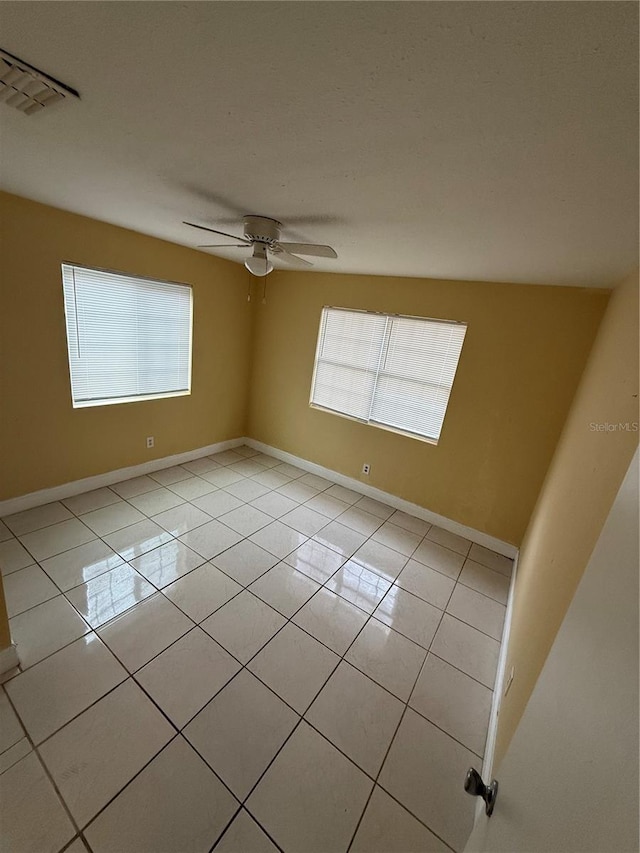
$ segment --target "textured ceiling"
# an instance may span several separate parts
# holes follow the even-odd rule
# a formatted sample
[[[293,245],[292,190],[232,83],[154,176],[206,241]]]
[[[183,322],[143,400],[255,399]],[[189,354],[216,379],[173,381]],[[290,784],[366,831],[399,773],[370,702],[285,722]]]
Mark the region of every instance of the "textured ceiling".
[[[610,286],[637,264],[638,161],[637,3],[620,2],[537,2],[4,2],[0,4],[0,46],[80,91],[81,98],[30,117],[0,105],[0,183],[7,191],[189,246],[209,241],[180,223],[186,219],[241,233],[240,214],[250,212],[277,217],[285,224],[284,238],[330,243],[339,253],[338,261],[317,260],[315,270],[557,284]],[[219,251],[222,256],[243,261],[245,250]]]

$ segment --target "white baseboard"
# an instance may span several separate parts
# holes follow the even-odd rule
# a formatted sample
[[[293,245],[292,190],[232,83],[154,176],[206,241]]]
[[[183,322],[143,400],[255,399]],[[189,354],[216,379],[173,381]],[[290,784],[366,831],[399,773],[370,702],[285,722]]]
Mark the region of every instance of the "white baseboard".
[[[309,472],[323,477],[355,491],[419,518],[453,533],[468,539],[495,552],[513,559],[518,553],[517,547],[489,535],[447,518],[401,498],[363,483],[359,480],[352,478],[251,438],[245,438],[244,443],[251,447]]]
[[[0,502],[0,517],[4,516],[63,499],[139,476],[147,474],[229,449],[244,444],[247,440],[241,437],[220,442],[193,450],[153,460],[136,465],[108,472],[34,492]]]
[[[487,785],[491,780],[494,767],[495,750],[500,709],[505,689],[507,657],[513,611],[514,595],[518,565],[518,556],[516,556],[513,567],[504,622],[493,697],[483,763],[482,777]],[[482,802],[482,811],[484,814],[484,803]]]
[[[19,660],[16,645],[12,643],[10,646],[0,651],[0,675],[9,671],[15,668],[19,665]]]

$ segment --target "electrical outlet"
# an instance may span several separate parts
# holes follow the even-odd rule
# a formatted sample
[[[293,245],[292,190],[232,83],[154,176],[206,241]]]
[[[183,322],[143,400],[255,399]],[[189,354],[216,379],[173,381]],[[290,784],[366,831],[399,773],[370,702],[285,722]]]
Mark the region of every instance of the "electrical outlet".
[[[370,473],[370,467],[371,467],[369,463],[365,463],[362,467],[362,474],[365,475],[369,475]]]
[[[146,439],[146,445],[147,449],[153,448],[154,446],[154,437],[149,435]]]

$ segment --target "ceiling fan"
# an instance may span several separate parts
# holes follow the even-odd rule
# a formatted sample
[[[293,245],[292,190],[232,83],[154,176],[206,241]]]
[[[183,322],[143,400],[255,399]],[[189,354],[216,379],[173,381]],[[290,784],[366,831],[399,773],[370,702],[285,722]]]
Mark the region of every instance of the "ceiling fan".
[[[333,248],[327,245],[293,242],[280,242],[282,223],[272,218],[254,215],[244,215],[243,220],[245,234],[241,237],[186,221],[183,224],[226,237],[238,242],[234,243],[198,245],[198,248],[226,248],[253,247],[253,253],[245,262],[245,266],[254,276],[265,276],[273,270],[270,255],[280,260],[296,265],[314,266],[298,254],[336,259],[338,255]]]

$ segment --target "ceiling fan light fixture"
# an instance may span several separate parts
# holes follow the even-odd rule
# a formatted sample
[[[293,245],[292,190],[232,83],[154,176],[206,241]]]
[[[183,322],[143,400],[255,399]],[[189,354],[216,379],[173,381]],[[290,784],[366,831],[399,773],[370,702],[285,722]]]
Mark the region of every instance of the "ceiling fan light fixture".
[[[267,275],[274,269],[273,265],[269,260],[267,256],[267,247],[263,244],[254,244],[253,255],[245,261],[245,266],[253,276],[263,277]]]

